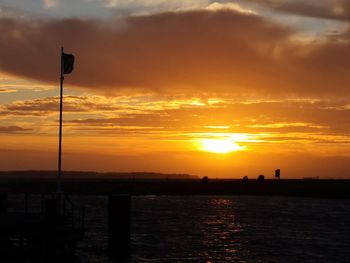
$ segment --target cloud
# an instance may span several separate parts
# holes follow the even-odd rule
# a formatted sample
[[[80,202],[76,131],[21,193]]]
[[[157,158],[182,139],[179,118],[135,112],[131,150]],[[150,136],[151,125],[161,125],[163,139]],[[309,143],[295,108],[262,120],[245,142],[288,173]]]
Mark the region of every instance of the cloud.
[[[0,93],[14,93],[18,91],[14,89],[9,89],[0,87]]]
[[[22,133],[24,132],[31,131],[31,129],[28,129],[17,126],[0,126],[0,134],[5,134],[3,133],[7,134]]]
[[[25,13],[26,12],[20,10],[17,8],[10,7],[0,4],[0,19],[9,18],[15,18],[19,19],[20,18],[25,18],[29,16]]]
[[[51,114],[56,114],[59,110],[59,97],[45,97],[47,98],[42,98],[30,100],[21,100],[17,101],[7,104],[0,105],[0,113],[4,115],[41,116]],[[64,97],[64,112],[89,113],[93,113],[97,111],[101,113],[104,112],[117,112],[121,107],[114,105],[108,104],[108,100],[103,101],[101,97],[93,96],[77,96],[69,95]]]
[[[154,133],[164,133],[171,136],[181,134],[210,132],[215,133],[249,133],[256,134],[261,133],[272,134],[281,134],[286,133],[292,139],[296,137],[316,141],[341,141],[348,140],[350,129],[350,113],[349,100],[310,100],[304,99],[276,100],[246,100],[210,98],[200,100],[199,98],[185,99],[158,96],[154,95],[144,96],[139,95],[114,97],[96,96],[77,96],[67,95],[64,100],[65,125],[73,132],[85,131],[91,134],[143,133],[147,134]],[[59,102],[58,97],[47,97],[30,100],[19,100],[0,106],[0,115],[10,121],[11,116],[19,116],[24,121],[32,123],[38,121],[38,128],[42,125],[41,121],[46,118],[51,121],[58,116]],[[10,122],[15,125],[15,121]]]
[[[66,76],[66,83],[87,88],[97,91],[113,93],[121,89],[134,89],[151,90],[159,92],[218,92],[268,94],[299,94],[311,96],[349,96],[347,87],[350,83],[350,55],[349,32],[325,40],[302,43],[293,41],[294,30],[277,24],[257,16],[226,10],[219,11],[199,11],[167,13],[145,16],[130,17],[113,21],[82,20],[76,19],[53,21],[19,21],[8,19],[0,19],[0,29],[2,33],[0,37],[0,70],[21,76],[53,83],[58,83],[59,49],[62,44],[76,56],[75,72]]]
[[[283,0],[279,1],[273,0],[248,0],[251,2],[256,3],[260,5],[266,6],[277,11],[309,17],[330,19],[339,20],[349,21],[350,17],[350,2],[347,0],[337,0],[307,1],[297,0],[291,1]]]
[[[116,0],[100,0],[105,7],[114,9],[116,12],[133,15],[140,14],[144,14],[159,13],[169,11],[180,11],[198,9],[204,8],[212,2],[212,0],[185,0],[187,1],[169,0],[165,1],[161,0],[126,0],[122,1]]]
[[[52,8],[53,8],[59,5],[59,1],[57,0],[43,0],[44,7],[49,9]]]
[[[231,10],[236,11],[241,13],[252,14],[256,14],[256,12],[250,9],[242,8],[239,4],[235,3],[224,3],[214,2],[210,4],[204,9],[212,11],[225,10]]]
[[[210,129],[224,127],[230,132],[264,132],[269,131],[304,132],[316,131],[342,133],[350,131],[350,113],[349,100],[310,100],[304,99],[246,100],[221,97],[201,99],[197,97],[182,99],[175,97],[153,95],[143,96],[138,95],[113,97],[91,95],[79,96],[67,95],[64,99],[64,112],[70,114],[66,120],[73,124],[99,126],[155,127],[172,130],[202,131],[206,127]],[[59,108],[59,97],[46,97],[29,100],[19,100],[6,104],[1,105],[0,112],[2,116],[10,115],[27,116],[38,116],[57,115]]]
[[[200,133],[204,132],[221,133],[278,133],[282,134],[287,133],[291,133],[293,138],[297,132],[299,137],[320,140],[329,140],[330,136],[337,142],[341,136],[342,140],[349,135],[350,127],[349,123],[350,119],[349,110],[340,105],[321,102],[317,103],[303,102],[264,102],[244,104],[245,103],[226,103],[209,106],[205,105],[196,107],[180,106],[176,109],[148,110],[141,113],[129,113],[119,114],[115,116],[96,116],[88,118],[72,119],[66,122],[66,125],[72,125],[77,129],[88,127],[90,131],[119,130],[124,127],[132,129],[148,127],[147,131],[152,131],[148,128],[153,128],[153,131],[167,131],[173,134],[186,133]],[[308,135],[314,134],[314,138]],[[334,136],[340,136],[336,139]],[[221,127],[225,127],[224,131]]]
[[[36,18],[40,17],[46,19],[50,17],[63,18],[79,17],[90,18],[110,19],[116,16],[119,17],[152,14],[166,12],[172,11],[172,12],[204,9],[209,5],[216,1],[210,0],[185,0],[187,1],[169,0],[166,1],[162,0],[110,0],[34,0],[30,1],[16,0],[3,0],[0,4],[0,17],[20,17],[18,16]]]

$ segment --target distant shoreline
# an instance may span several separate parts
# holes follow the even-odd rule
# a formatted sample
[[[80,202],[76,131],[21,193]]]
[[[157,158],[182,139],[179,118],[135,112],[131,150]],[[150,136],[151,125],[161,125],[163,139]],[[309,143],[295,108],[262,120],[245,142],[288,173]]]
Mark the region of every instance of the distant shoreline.
[[[61,176],[67,179],[77,180],[112,179],[198,179],[199,177],[194,175],[184,174],[169,173],[143,172],[105,172],[83,171],[63,171]],[[47,170],[49,171],[25,170],[19,170],[17,171],[0,171],[0,180],[5,179],[24,179],[43,180],[47,179],[49,180],[54,179],[55,181],[57,175],[57,171]]]
[[[63,185],[63,191],[69,194],[84,195],[104,195],[119,194],[142,195],[225,195],[277,196],[311,197],[320,198],[335,198],[350,199],[350,180],[323,179],[313,180],[294,179],[266,180],[262,183],[257,180],[249,180],[247,183],[237,179],[221,179],[211,180],[207,183],[203,183],[201,179],[169,179],[163,178],[159,179],[96,179],[65,179]],[[56,191],[56,183],[54,179],[17,179],[19,178],[8,179],[0,178],[0,193],[52,193]]]

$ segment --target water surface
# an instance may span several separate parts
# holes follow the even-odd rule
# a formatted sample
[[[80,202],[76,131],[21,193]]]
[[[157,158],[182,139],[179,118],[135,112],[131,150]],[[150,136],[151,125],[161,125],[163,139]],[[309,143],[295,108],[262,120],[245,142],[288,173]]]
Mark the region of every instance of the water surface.
[[[132,253],[131,262],[350,262],[350,200],[279,197],[229,196],[139,196],[132,198]],[[106,232],[107,198],[103,196],[77,196],[73,198],[81,204],[85,204],[87,211],[87,225],[88,229],[84,241],[79,246],[78,254],[81,262],[110,262],[105,253],[107,242]]]

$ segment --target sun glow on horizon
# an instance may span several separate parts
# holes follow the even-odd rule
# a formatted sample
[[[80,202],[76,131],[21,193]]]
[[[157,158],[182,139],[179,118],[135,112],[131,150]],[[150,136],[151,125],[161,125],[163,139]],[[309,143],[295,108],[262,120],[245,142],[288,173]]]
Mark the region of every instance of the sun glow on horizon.
[[[237,151],[245,150],[246,148],[245,146],[241,146],[239,145],[235,142],[229,139],[202,139],[199,141],[200,145],[200,150],[208,152],[224,154]]]

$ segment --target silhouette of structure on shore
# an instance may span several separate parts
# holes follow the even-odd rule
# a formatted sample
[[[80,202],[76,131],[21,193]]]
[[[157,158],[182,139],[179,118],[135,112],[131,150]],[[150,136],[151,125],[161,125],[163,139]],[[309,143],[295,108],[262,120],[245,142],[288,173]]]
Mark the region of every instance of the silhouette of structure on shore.
[[[208,184],[209,180],[210,179],[206,176],[205,175],[202,179],[202,183],[207,184]]]
[[[280,179],[280,169],[276,169],[275,172],[275,179]]]
[[[260,183],[264,183],[265,179],[265,176],[263,175],[259,175],[258,178],[258,182]]]

